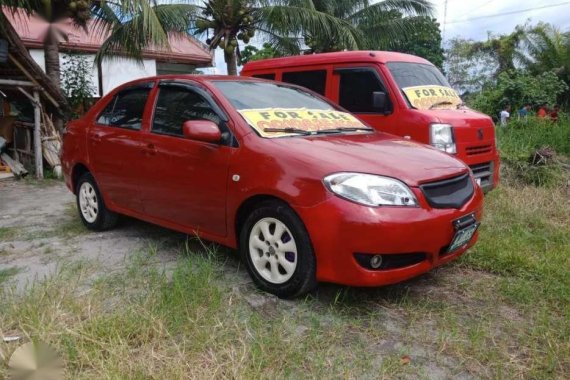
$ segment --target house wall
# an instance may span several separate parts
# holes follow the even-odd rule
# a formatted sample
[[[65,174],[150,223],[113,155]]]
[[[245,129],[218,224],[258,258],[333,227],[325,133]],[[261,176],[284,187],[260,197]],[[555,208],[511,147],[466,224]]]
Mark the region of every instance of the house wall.
[[[101,81],[99,76],[99,71],[94,63],[95,54],[86,54],[84,55],[92,64],[93,68],[91,74],[91,80],[95,89],[93,96],[98,98],[101,94],[100,84],[102,87],[102,95],[106,94],[122,84],[129,81],[145,77],[157,75],[156,61],[153,59],[144,59],[142,63],[136,62],[135,60],[124,58],[115,58],[108,60],[104,60],[101,66]],[[32,57],[45,72],[45,54],[43,49],[30,49],[29,52]],[[60,53],[60,65],[63,70],[64,64],[68,59],[66,53]]]

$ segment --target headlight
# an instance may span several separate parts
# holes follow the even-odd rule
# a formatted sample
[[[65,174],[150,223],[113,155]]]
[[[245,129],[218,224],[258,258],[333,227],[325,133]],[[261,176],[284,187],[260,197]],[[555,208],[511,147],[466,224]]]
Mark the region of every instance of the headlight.
[[[386,205],[389,206],[417,206],[417,201],[410,188],[400,181],[390,178],[376,175],[357,173],[350,173],[344,172],[330,175],[324,178],[324,182],[327,188],[334,193],[339,196],[363,205],[372,206]]]
[[[454,154],[457,152],[454,138],[453,129],[451,125],[447,124],[430,124],[430,144],[436,148],[440,150],[450,154]]]

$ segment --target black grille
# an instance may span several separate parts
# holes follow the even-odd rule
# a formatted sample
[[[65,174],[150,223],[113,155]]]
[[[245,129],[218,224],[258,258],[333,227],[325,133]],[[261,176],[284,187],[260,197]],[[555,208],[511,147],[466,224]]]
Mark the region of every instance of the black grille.
[[[379,268],[372,268],[370,264],[370,259],[376,254],[355,253],[354,256],[359,264],[363,267],[370,270],[384,270],[401,268],[417,264],[425,260],[426,260],[426,253],[415,253],[393,254],[382,254],[382,263]]]
[[[487,162],[485,163],[471,165],[470,168],[472,170],[473,176],[477,179],[479,179],[481,183],[481,187],[484,189],[492,188],[493,184],[493,180],[494,162]]]
[[[468,173],[453,178],[421,185],[420,187],[431,207],[436,208],[461,208],[472,196],[474,192],[474,188],[473,183]]]

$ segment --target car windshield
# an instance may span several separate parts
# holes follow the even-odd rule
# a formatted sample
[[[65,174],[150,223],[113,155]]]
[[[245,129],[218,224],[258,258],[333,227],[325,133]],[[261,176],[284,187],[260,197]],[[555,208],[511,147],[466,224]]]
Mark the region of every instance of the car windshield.
[[[268,138],[291,136],[357,132],[367,132],[372,130],[350,114],[336,109],[329,103],[310,93],[299,88],[268,82],[246,81],[213,81],[214,84],[240,113],[248,123],[260,136]]]
[[[428,64],[405,62],[388,62],[387,66],[397,84],[406,96],[412,107],[420,109],[447,108],[456,108],[463,103],[459,96],[451,87],[448,81],[443,75],[435,66]]]

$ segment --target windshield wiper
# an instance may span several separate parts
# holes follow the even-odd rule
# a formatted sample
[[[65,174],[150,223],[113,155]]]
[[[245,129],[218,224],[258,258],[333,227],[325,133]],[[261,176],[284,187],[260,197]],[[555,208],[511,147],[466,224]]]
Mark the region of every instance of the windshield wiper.
[[[452,105],[455,103],[448,101],[443,101],[432,104],[429,108],[430,110],[438,106],[445,105]]]
[[[305,135],[309,135],[313,134],[313,132],[297,128],[264,128],[263,131],[269,133],[291,133]]]
[[[363,131],[373,131],[373,129],[364,127],[342,127],[340,128],[335,128],[320,130],[316,131],[317,134],[338,133],[348,132]]]

